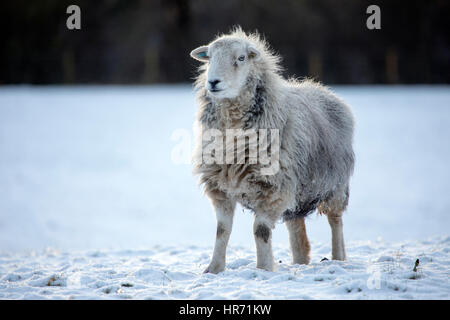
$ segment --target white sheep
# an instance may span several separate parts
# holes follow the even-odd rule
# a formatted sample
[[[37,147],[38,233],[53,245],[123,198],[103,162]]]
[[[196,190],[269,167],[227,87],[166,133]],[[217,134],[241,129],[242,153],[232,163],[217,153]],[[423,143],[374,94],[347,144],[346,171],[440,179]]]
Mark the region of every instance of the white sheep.
[[[200,106],[195,127],[197,132],[195,157],[196,161],[194,172],[200,176],[200,181],[215,210],[217,221],[217,235],[212,259],[205,272],[217,273],[225,270],[226,250],[232,227],[235,206],[237,202],[252,210],[255,216],[253,229],[257,252],[257,267],[270,271],[274,270],[271,240],[275,223],[281,218],[285,221],[289,234],[293,263],[308,264],[310,247],[305,228],[304,217],[315,210],[327,215],[332,232],[332,259],[345,260],[342,215],[347,206],[349,195],[349,181],[354,165],[354,155],[352,147],[354,120],[349,107],[335,95],[323,86],[310,80],[299,81],[291,79],[287,80],[280,75],[279,57],[272,53],[265,41],[257,34],[246,34],[238,27],[229,34],[220,36],[208,45],[199,47],[190,53],[193,58],[203,62],[196,83],[197,96]],[[279,134],[279,148],[275,149],[276,143],[268,143],[270,154],[277,155],[278,169],[271,174],[264,174],[260,171],[265,165],[253,162],[247,153],[244,163],[205,162],[205,151],[211,152],[211,134],[205,136],[205,132],[211,129],[224,135],[214,137],[222,143],[230,129],[252,130],[257,133],[261,129],[277,129]],[[213,157],[227,150],[236,150],[233,137],[223,150],[215,148],[212,152]],[[252,145],[246,142],[244,151],[249,153]],[[263,138],[259,136],[256,141],[262,142]]]

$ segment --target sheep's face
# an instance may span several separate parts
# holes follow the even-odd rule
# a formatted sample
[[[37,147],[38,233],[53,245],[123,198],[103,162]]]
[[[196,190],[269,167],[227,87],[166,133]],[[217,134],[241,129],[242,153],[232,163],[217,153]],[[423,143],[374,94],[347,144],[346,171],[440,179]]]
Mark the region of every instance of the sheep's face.
[[[209,96],[218,99],[232,99],[238,96],[245,85],[254,62],[260,58],[260,54],[258,50],[245,41],[238,39],[220,39],[207,46],[203,46],[196,49],[191,52],[191,56],[196,59],[207,63],[205,87]]]

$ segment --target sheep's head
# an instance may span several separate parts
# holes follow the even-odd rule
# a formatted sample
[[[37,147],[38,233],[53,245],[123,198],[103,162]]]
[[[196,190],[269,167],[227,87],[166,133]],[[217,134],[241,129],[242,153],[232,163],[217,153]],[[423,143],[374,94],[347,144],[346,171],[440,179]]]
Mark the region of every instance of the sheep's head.
[[[245,39],[233,38],[221,38],[206,46],[202,46],[192,51],[191,56],[195,59],[206,63],[206,75],[205,86],[208,95],[214,98],[221,99],[227,98],[232,99],[238,96],[245,85],[254,64],[261,58],[261,54],[259,50]]]

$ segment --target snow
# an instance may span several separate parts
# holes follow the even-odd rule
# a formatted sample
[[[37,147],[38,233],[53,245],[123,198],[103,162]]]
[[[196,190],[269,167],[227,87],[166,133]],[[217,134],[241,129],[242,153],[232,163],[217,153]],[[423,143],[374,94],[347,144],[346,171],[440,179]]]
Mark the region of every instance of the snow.
[[[449,253],[450,237],[436,237],[431,241],[405,242],[390,244],[380,241],[349,242],[348,251],[348,261],[320,261],[330,250],[330,245],[313,241],[312,262],[308,265],[291,265],[289,251],[285,246],[276,245],[275,254],[278,263],[276,272],[268,272],[255,268],[254,250],[244,246],[232,246],[229,251],[227,270],[217,275],[201,273],[209,261],[211,248],[207,246],[153,246],[144,250],[110,250],[68,251],[46,250],[25,254],[5,254],[0,257],[0,299],[191,299],[448,299],[449,289]],[[412,271],[417,258],[420,262],[417,271]]]
[[[309,266],[290,265],[287,231],[283,225],[277,225],[273,237],[278,270],[272,273],[256,269],[251,214],[241,208],[237,209],[228,255],[226,271],[218,275],[200,274],[209,262],[215,234],[215,218],[208,202],[199,189],[189,164],[175,160],[181,136],[189,147],[196,108],[191,86],[185,85],[140,87],[124,86],[57,87],[0,86],[0,299],[94,299],[99,298],[174,299],[448,299],[450,294],[449,273],[449,249],[450,169],[450,91],[448,86],[338,87],[332,88],[352,106],[357,123],[355,146],[357,161],[352,183],[349,207],[344,217],[344,230],[347,246],[348,261],[320,261],[325,257],[330,258],[330,231],[325,217],[313,215],[306,220],[312,251],[312,262]],[[413,271],[415,259],[421,260],[417,272]]]

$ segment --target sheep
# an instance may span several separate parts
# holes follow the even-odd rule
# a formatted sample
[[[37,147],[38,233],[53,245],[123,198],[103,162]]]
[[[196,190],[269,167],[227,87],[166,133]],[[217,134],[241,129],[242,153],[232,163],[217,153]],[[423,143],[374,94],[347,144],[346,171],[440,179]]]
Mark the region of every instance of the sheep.
[[[278,220],[284,222],[288,230],[293,264],[306,264],[310,263],[310,246],[305,227],[305,217],[316,210],[327,216],[332,234],[332,259],[345,260],[346,256],[344,244],[342,215],[347,206],[349,197],[349,182],[354,166],[354,154],[352,145],[354,126],[354,120],[350,107],[323,85],[312,80],[285,79],[281,74],[280,57],[273,53],[266,41],[257,32],[247,34],[239,26],[227,34],[219,36],[208,45],[199,47],[191,52],[191,57],[202,62],[194,86],[200,108],[193,128],[196,133],[194,154],[194,174],[198,175],[201,184],[214,209],[217,221],[216,238],[211,262],[204,272],[217,274],[225,269],[227,244],[231,233],[236,202],[254,212],[253,232],[256,245],[256,267],[273,272],[275,267],[272,249],[272,232]],[[280,144],[276,149],[273,139],[267,146],[271,154],[277,154],[278,169],[271,174],[263,174],[261,170],[265,165],[255,162],[246,154],[242,163],[205,162],[205,150],[214,156],[224,152],[223,148],[211,149],[211,131],[218,134],[215,139],[222,143],[231,129],[244,130],[277,129]],[[234,138],[226,144],[225,149],[235,151]],[[249,152],[252,144],[246,142],[244,151]],[[257,140],[268,140],[259,136]]]

